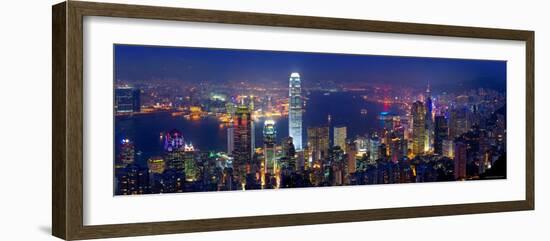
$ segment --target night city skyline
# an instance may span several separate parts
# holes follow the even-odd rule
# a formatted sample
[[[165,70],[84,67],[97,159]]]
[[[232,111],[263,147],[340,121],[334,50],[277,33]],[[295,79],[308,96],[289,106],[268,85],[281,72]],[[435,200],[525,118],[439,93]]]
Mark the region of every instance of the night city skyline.
[[[292,188],[355,185],[410,183],[497,179],[506,178],[506,61],[314,53],[275,51],[126,45],[116,44],[114,48],[114,112],[115,118],[114,195]]]
[[[458,84],[462,90],[481,87],[506,92],[506,61],[416,57],[365,55],[254,50],[152,46],[130,45],[115,45],[115,79],[129,82],[146,80],[151,81],[165,80],[170,81],[194,81],[198,80],[219,83],[250,81],[266,82],[286,85],[287,75],[292,72],[297,72],[307,79],[319,81],[337,81],[341,83],[363,84],[369,82],[374,84],[389,85],[396,84],[414,88],[424,88],[428,81],[433,90],[456,89]]]

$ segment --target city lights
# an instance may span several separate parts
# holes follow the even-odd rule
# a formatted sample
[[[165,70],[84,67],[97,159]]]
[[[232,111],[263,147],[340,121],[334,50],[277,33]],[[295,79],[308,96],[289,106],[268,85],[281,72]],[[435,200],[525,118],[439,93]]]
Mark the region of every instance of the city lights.
[[[121,66],[116,75],[114,97],[115,134],[114,139],[115,195],[319,187],[357,185],[412,183],[492,179],[506,178],[506,78],[492,72],[505,72],[506,64],[497,61],[429,59],[407,57],[353,56],[335,54],[285,53],[284,58],[272,52],[175,48],[167,48],[188,57],[190,63],[185,73],[168,69],[173,54],[164,56],[166,65],[149,67],[157,73],[150,78],[138,68],[151,56],[114,63]],[[267,67],[259,61],[248,61],[252,53],[268,59],[277,59]],[[153,48],[157,47],[121,46],[118,55],[128,54],[135,48]],[[464,78],[491,77],[491,85],[481,82],[467,82]],[[225,54],[206,61],[202,51]],[[446,65],[445,71],[433,71],[440,65]],[[286,66],[284,70],[278,69],[279,64]],[[287,62],[300,66],[288,67]],[[411,73],[400,73],[405,68]]]

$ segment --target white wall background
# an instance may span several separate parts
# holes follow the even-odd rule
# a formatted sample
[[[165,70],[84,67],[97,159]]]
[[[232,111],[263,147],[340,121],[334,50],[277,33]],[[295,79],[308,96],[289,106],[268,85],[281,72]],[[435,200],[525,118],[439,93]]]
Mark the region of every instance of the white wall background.
[[[188,0],[167,0],[161,1],[129,0],[120,2],[141,3],[196,8],[277,13],[397,21],[536,30],[536,150],[536,211],[381,221],[215,232],[156,236],[154,240],[262,240],[335,240],[345,238],[361,240],[465,240],[520,240],[529,237],[533,240],[547,240],[550,236],[547,229],[550,218],[550,176],[544,172],[550,169],[550,163],[540,150],[547,148],[548,140],[544,137],[550,135],[550,125],[543,120],[550,118],[549,110],[543,105],[549,100],[545,95],[550,89],[550,70],[545,68],[550,65],[550,29],[548,25],[550,18],[546,1],[489,1],[469,0],[453,1],[421,0],[388,0],[384,1],[338,0],[329,1],[309,0]],[[49,234],[51,229],[51,61],[51,5],[58,1],[35,0],[31,1],[5,1],[0,11],[0,67],[0,167],[0,240],[57,240]],[[121,240],[152,240],[152,236],[120,239]]]

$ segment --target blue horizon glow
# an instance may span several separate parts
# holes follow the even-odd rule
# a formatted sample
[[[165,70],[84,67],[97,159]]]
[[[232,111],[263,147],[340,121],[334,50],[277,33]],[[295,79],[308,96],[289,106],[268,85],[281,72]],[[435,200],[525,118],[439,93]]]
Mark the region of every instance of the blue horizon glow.
[[[416,88],[423,88],[428,81],[434,90],[454,89],[458,88],[469,89],[481,87],[506,92],[506,61],[498,60],[484,60],[411,57],[340,54],[254,50],[247,50],[177,47],[122,45],[114,45],[115,59],[115,79],[129,82],[143,80],[209,81],[215,83],[222,83],[240,81],[253,81],[263,83],[287,84],[289,74],[293,72],[299,72],[304,80],[326,81],[328,80],[343,84],[368,82],[383,85],[395,85]]]

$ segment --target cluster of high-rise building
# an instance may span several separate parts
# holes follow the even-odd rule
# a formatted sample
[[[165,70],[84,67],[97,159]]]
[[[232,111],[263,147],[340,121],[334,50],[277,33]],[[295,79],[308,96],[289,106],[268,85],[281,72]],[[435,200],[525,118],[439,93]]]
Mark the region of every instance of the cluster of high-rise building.
[[[304,126],[304,99],[300,73],[292,73],[289,78],[288,99],[288,133],[278,133],[276,120],[267,116],[263,117],[262,145],[256,146],[255,125],[261,123],[255,116],[254,98],[239,99],[238,103],[228,102],[221,105],[230,117],[230,123],[227,127],[227,152],[200,151],[184,138],[184,134],[177,130],[169,131],[164,137],[164,155],[145,158],[146,165],[138,165],[135,160],[137,155],[132,140],[124,139],[118,144],[120,150],[116,160],[115,194],[133,194],[179,192],[237,190],[352,185],[445,181],[505,177],[506,155],[506,120],[505,105],[492,94],[481,91],[475,94],[453,96],[433,96],[429,87],[411,103],[406,105],[406,112],[399,115],[387,112],[379,113],[384,126],[369,133],[350,136],[347,127],[342,125],[332,126],[329,120],[326,125]],[[126,111],[136,106],[130,101],[133,91],[120,90],[122,94],[117,99],[117,111]],[[266,108],[272,108],[272,99],[267,96]]]

